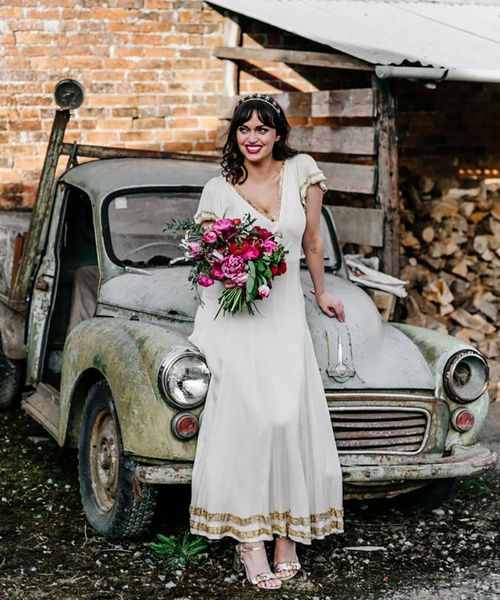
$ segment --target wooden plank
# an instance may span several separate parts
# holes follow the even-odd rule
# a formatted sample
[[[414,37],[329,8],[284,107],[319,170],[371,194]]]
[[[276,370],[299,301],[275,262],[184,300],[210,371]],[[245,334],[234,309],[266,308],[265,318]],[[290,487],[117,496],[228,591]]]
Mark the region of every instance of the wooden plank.
[[[358,89],[334,90],[325,90],[314,92],[287,92],[270,94],[283,108],[288,117],[339,117],[343,118],[374,117],[373,89],[369,88],[360,88]],[[244,95],[236,96],[226,92],[226,96],[222,97],[219,102],[219,117],[223,119],[231,119],[236,102]]]
[[[296,127],[292,130],[290,144],[301,152],[346,154],[359,155],[375,155],[375,136],[373,127],[339,126],[313,126],[311,127]],[[228,127],[226,121],[217,129],[217,145],[219,149],[224,144]]]
[[[344,206],[331,206],[325,205],[332,215],[339,238],[342,243],[351,243],[367,245],[377,247],[383,247],[384,223],[384,211],[380,209],[360,208]]]
[[[330,190],[352,193],[374,194],[376,189],[376,166],[372,165],[360,165],[345,163],[334,163],[318,162],[318,165],[328,179],[328,186]]]
[[[378,152],[378,186],[376,194],[377,203],[383,210],[385,214],[384,225],[384,246],[381,252],[381,270],[398,278],[400,269],[399,238],[400,219],[399,214],[398,159],[397,135],[395,114],[396,110],[394,97],[390,85],[387,81],[373,77],[374,96],[378,118],[375,126],[376,132]]]
[[[374,66],[364,61],[353,58],[346,55],[340,54],[293,50],[261,48],[239,48],[224,46],[218,46],[213,49],[213,55],[218,58],[239,61],[258,61],[281,62],[289,64],[296,64],[308,66],[325,67],[339,69],[347,69],[369,71],[374,71]]]
[[[361,155],[371,155],[375,154],[375,136],[373,127],[351,126],[314,126],[310,127],[296,127],[292,130],[291,139],[291,145],[305,152],[330,153],[335,153]]]
[[[226,96],[234,98],[239,93],[239,69],[236,62],[228,60],[223,60],[223,73],[224,89]],[[238,22],[238,14],[231,17],[226,16],[224,19],[223,34],[224,38],[224,42],[227,47],[239,47],[241,43],[241,28]]]

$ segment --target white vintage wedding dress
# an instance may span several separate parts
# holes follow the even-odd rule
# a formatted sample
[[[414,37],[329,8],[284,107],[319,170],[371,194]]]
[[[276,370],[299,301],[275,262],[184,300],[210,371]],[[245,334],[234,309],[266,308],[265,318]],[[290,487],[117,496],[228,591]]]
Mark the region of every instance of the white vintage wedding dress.
[[[212,375],[199,434],[192,476],[192,491],[190,508],[190,532],[214,539],[229,536],[241,541],[271,540],[277,534],[305,544],[343,530],[342,475],[321,377],[305,315],[305,306],[299,272],[302,236],[305,228],[305,196],[310,185],[318,183],[325,189],[325,177],[311,156],[300,154],[284,161],[281,171],[280,200],[274,221],[252,205],[220,174],[205,185],[194,219],[199,222],[204,218],[241,218],[248,212],[257,219],[255,223],[272,231],[284,233],[281,241],[290,252],[286,255],[287,273],[275,278],[269,297],[257,302],[260,313],[215,316],[219,306],[217,299],[225,288],[220,281],[202,291],[192,333],[188,338],[204,355]]]

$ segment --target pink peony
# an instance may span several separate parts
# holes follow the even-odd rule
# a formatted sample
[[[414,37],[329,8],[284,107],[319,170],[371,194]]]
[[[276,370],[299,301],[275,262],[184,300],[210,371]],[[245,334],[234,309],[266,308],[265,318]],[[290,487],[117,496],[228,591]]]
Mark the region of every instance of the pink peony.
[[[198,282],[201,286],[206,287],[213,285],[214,281],[212,278],[206,275],[202,274],[198,276]]]
[[[233,221],[232,219],[218,219],[214,224],[212,228],[217,233],[219,233],[227,230],[232,228],[234,226]]]
[[[234,283],[239,286],[245,286],[249,275],[245,272],[241,272],[232,278],[233,283]]]
[[[217,240],[217,233],[211,229],[209,229],[203,233],[203,238],[205,242],[210,244],[216,242]]]
[[[258,289],[259,297],[264,298],[269,296],[270,289],[267,285],[263,284],[261,285],[260,285]]]
[[[221,266],[224,276],[232,280],[234,277],[245,271],[245,263],[241,256],[228,255],[230,256],[225,257],[223,261]]]
[[[274,241],[269,239],[265,239],[263,243],[263,247],[265,252],[269,254],[271,254],[278,246],[277,242]]]

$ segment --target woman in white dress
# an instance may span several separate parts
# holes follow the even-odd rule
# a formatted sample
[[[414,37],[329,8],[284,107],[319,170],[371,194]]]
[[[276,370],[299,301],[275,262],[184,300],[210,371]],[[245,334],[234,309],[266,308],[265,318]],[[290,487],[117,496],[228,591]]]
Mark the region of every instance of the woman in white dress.
[[[239,541],[235,548],[235,563],[244,564],[248,580],[259,587],[278,588],[300,570],[294,542],[310,544],[312,540],[343,531],[342,475],[321,377],[305,313],[305,305],[300,279],[300,259],[302,247],[314,287],[316,302],[327,316],[344,320],[344,306],[324,290],[323,242],[320,231],[320,214],[326,179],[311,156],[292,150],[288,143],[290,128],[282,108],[270,95],[254,94],[241,99],[235,109],[223,151],[222,174],[210,180],[204,188],[194,220],[208,226],[217,218],[243,218],[246,212],[256,219],[254,224],[283,235],[280,240],[288,251],[286,256],[287,272],[274,279],[270,295],[258,303],[260,314],[215,315],[219,309],[218,298],[229,282],[216,281],[214,286],[203,288],[192,334],[187,338],[202,351],[212,373],[193,467],[190,512],[190,531],[215,540],[228,535]],[[272,573],[263,541],[272,540],[276,536]]]

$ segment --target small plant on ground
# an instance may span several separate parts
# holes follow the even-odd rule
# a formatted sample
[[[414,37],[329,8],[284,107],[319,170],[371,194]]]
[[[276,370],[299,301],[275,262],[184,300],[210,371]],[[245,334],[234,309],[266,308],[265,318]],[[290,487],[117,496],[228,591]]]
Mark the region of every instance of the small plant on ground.
[[[208,545],[201,537],[191,535],[189,531],[185,531],[184,535],[180,535],[176,538],[173,536],[166,536],[161,534],[157,534],[157,541],[147,544],[157,556],[164,559],[167,565],[171,567],[185,567],[190,562],[197,562],[208,549]]]

